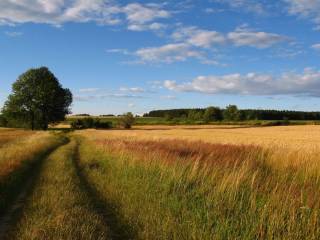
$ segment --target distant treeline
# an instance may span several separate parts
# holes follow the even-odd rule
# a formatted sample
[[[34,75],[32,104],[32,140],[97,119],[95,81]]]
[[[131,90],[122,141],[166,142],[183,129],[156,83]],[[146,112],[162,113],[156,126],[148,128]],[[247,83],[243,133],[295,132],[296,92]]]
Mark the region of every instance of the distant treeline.
[[[217,107],[199,108],[191,109],[181,109],[159,110],[153,110],[143,116],[148,117],[160,117],[170,119],[176,119],[183,118],[187,119],[200,120],[205,119],[214,121],[229,120],[241,121],[250,120],[320,120],[320,112],[289,111],[287,110],[272,110],[250,109],[246,109],[240,110],[234,105],[229,105],[226,109],[222,109]]]

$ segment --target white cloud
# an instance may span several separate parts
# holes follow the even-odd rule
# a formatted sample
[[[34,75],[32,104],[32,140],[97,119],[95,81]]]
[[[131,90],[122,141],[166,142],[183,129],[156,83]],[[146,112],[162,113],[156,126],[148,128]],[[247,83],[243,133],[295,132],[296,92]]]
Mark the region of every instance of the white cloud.
[[[84,89],[79,89],[79,92],[82,93],[92,93],[97,92],[101,90],[100,88],[82,88]]]
[[[202,58],[202,53],[191,48],[190,45],[183,43],[178,43],[174,44],[169,44],[162,46],[159,47],[143,48],[136,51],[136,55],[138,56],[142,63],[150,62],[171,63],[175,62],[184,61],[188,59],[189,58]]]
[[[214,50],[222,45],[234,45],[239,47],[244,46],[258,48],[267,48],[279,43],[290,40],[289,38],[278,34],[255,31],[244,26],[240,26],[232,32],[225,34],[214,31],[207,30],[194,27],[186,27],[180,28],[173,32],[171,38],[176,42],[156,47],[143,48],[136,51],[135,55],[140,59],[134,63],[169,63],[185,61],[191,58],[198,59],[202,64],[220,66],[227,66],[216,60],[208,57],[208,50]]]
[[[318,0],[282,0],[288,4],[288,10],[289,14],[294,15],[296,15],[300,17],[310,19],[317,25],[315,29],[320,30],[320,1]]]
[[[128,29],[132,31],[145,31],[147,30],[156,31],[164,29],[168,26],[167,25],[160,23],[154,22],[156,23],[146,24],[130,24],[128,25]]]
[[[171,95],[167,95],[165,96],[161,96],[161,99],[170,100],[175,100],[178,98],[175,96]]]
[[[74,98],[75,101],[85,101],[98,100],[114,98],[118,99],[140,99],[145,97],[143,96],[134,94],[118,93],[114,93],[98,94],[94,94],[94,96],[92,92],[92,95],[75,95]],[[89,93],[88,91],[87,93]]]
[[[239,10],[239,9],[254,13],[259,15],[263,14],[267,14],[266,13],[265,5],[262,3],[257,2],[259,1],[253,0],[210,0],[213,2],[219,3],[226,4],[235,10]]]
[[[139,87],[133,87],[129,88],[125,87],[121,87],[120,90],[120,91],[125,92],[140,93],[146,92],[145,91],[143,88]]]
[[[127,49],[107,49],[106,52],[109,53],[113,53],[117,54],[119,53],[125,55],[129,55],[131,54],[129,50]]]
[[[194,79],[193,81],[179,84],[177,82],[168,80],[164,82],[164,86],[169,90],[187,92],[197,92],[211,94],[231,94],[254,95],[283,95],[287,94],[296,95],[302,95],[320,97],[320,72],[310,68],[306,68],[301,74],[290,72],[286,72],[279,76],[276,76],[269,74],[249,73],[244,75],[238,73],[219,76],[214,75],[210,76],[200,76]]]
[[[0,25],[11,25],[23,23],[39,23],[50,24],[58,26],[68,22],[94,22],[105,25],[114,25],[126,21],[128,24],[128,29],[141,31],[144,30],[158,30],[164,28],[165,25],[160,23],[154,23],[154,20],[163,18],[168,18],[171,16],[170,12],[163,9],[160,5],[152,4],[131,3],[126,5],[119,5],[116,1],[106,0],[49,0],[0,0]]]
[[[315,44],[311,46],[312,48],[316,50],[320,50],[320,43],[316,44]]]
[[[201,29],[194,27],[185,27],[179,29],[173,33],[172,38],[176,41],[180,41],[178,42],[184,41],[184,42],[194,46],[199,47],[208,48],[215,44],[220,44],[224,43],[226,39],[225,38],[221,33],[214,31],[212,31]]]
[[[168,11],[161,9],[160,5],[154,5],[156,4],[148,5],[144,5],[137,3],[133,3],[129,4],[123,8],[123,12],[127,14],[127,20],[132,23],[141,24],[147,23],[159,18],[169,18],[171,14]]]
[[[246,27],[247,26],[239,26],[235,31],[228,33],[228,39],[236,46],[247,46],[259,48],[267,48],[278,43],[283,42],[288,40],[288,37],[283,36],[278,34],[272,33],[263,32],[259,31],[255,31]]]
[[[128,107],[132,108],[136,106],[135,105],[134,103],[130,103],[129,102]]]

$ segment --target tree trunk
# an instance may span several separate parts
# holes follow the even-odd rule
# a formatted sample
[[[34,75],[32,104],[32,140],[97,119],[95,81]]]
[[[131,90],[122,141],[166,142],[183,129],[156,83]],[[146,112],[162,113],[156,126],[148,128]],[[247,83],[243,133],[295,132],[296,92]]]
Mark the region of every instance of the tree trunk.
[[[35,125],[34,122],[34,114],[32,111],[31,116],[31,128],[33,132],[35,126],[33,125]]]

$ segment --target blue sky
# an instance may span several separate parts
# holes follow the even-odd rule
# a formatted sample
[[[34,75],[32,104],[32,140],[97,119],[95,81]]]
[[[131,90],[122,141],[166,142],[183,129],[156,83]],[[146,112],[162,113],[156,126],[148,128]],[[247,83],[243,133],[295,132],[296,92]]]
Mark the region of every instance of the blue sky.
[[[11,91],[11,85],[21,73],[32,67],[48,66],[64,86],[70,88],[74,94],[73,113],[107,114],[128,112],[142,113],[155,109],[216,106],[224,107],[229,104],[236,104],[241,108],[263,108],[320,111],[320,1],[316,0],[186,0],[166,1],[74,0],[0,0],[0,108]]]

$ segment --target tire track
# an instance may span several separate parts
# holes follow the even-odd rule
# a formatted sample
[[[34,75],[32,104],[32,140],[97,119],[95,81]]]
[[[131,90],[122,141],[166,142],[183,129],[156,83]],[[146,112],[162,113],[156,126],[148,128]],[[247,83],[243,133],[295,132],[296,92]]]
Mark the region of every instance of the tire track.
[[[20,186],[20,191],[12,203],[4,213],[0,217],[0,239],[5,239],[7,234],[16,224],[21,216],[20,216],[25,205],[27,199],[30,194],[32,194],[35,184],[39,177],[43,163],[48,157],[51,153],[69,142],[69,140],[65,140],[64,142],[57,146],[51,149],[46,153],[37,161],[31,165],[29,171],[23,174],[27,175],[30,174],[30,176],[24,176],[25,180],[23,186]]]
[[[105,223],[109,230],[109,239],[116,240],[127,240],[136,239],[136,234],[131,230],[132,228],[126,224],[122,222],[118,215],[116,211],[116,207],[111,204],[107,202],[103,199],[95,188],[91,185],[86,176],[83,170],[80,165],[79,143],[77,140],[77,144],[73,160],[74,160],[74,165],[81,184],[82,189],[90,196],[91,205],[94,207],[93,211],[102,216]]]

